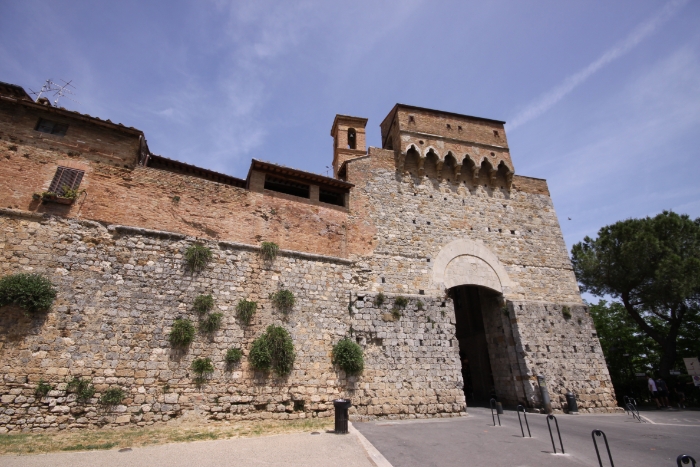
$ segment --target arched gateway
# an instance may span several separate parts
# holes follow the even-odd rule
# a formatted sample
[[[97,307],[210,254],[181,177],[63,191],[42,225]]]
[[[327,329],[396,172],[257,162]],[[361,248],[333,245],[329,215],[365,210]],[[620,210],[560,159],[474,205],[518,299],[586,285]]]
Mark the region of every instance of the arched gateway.
[[[484,402],[494,396],[509,403],[515,397],[512,371],[510,367],[507,348],[512,339],[512,330],[503,311],[504,296],[512,292],[513,284],[504,268],[494,253],[481,243],[465,239],[458,239],[443,247],[436,259],[433,269],[433,281],[436,286],[444,288],[453,300],[455,313],[455,336],[458,341],[465,396],[469,404]]]

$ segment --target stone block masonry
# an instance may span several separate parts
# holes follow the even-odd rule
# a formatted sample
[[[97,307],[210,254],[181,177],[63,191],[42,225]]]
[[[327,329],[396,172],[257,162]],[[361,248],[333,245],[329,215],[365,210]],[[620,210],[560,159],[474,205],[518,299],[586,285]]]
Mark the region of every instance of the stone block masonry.
[[[0,431],[35,431],[132,424],[142,426],[189,415],[221,420],[331,416],[333,398],[353,398],[352,416],[359,419],[458,416],[466,411],[467,397],[496,398],[507,404],[540,407],[536,375],[546,376],[555,410],[566,410],[562,394],[575,391],[581,411],[614,411],[615,399],[597,336],[580,296],[552,200],[545,180],[516,175],[505,133],[504,122],[397,104],[381,124],[382,148],[366,147],[364,118],[338,115],[333,123],[333,178],[253,159],[245,180],[151,154],[141,131],[79,113],[36,103],[18,87],[0,82],[0,277],[21,271],[45,273],[59,290],[51,311],[31,317],[12,307],[0,308]],[[272,323],[287,328],[298,352],[291,374],[283,378],[254,371],[246,360],[252,343]],[[211,294],[223,319],[221,329],[209,334],[198,333],[188,349],[172,349],[167,338],[176,318],[200,319],[192,304],[199,294]],[[365,371],[349,378],[331,365],[331,347],[344,336],[356,340],[365,350]],[[41,198],[66,174],[80,173],[79,199],[61,204]],[[199,274],[186,270],[183,252],[196,241],[213,250],[213,261]],[[95,386],[95,397],[82,402],[66,389],[69,379],[85,378]],[[272,306],[270,294],[283,288],[293,291],[298,302],[288,315]],[[198,387],[190,365],[195,358],[210,358],[216,370]],[[252,323],[246,326],[236,318],[236,304],[243,299],[257,301],[258,308]],[[108,388],[124,389],[127,397],[117,407],[103,407],[97,400]],[[267,240],[279,244],[280,254],[272,263],[261,260],[258,246]],[[244,355],[241,362],[228,367],[223,357],[230,348],[240,348]],[[53,386],[47,397],[37,397],[34,390],[41,379]]]
[[[1,431],[33,431],[131,424],[143,426],[191,413],[218,420],[278,418],[288,419],[331,415],[333,398],[352,397],[354,417],[417,417],[457,415],[465,411],[458,357],[449,337],[454,333],[449,308],[440,299],[413,296],[398,319],[391,314],[392,296],[382,308],[374,305],[375,294],[356,293],[350,261],[337,258],[283,251],[270,266],[261,260],[255,246],[209,241],[215,260],[200,274],[186,271],[182,253],[196,239],[179,234],[113,226],[5,210],[0,217],[0,276],[25,270],[47,274],[60,291],[53,311],[29,317],[19,310],[6,306],[0,316],[0,391],[3,395],[0,411]],[[284,379],[251,370],[245,356],[240,364],[228,368],[223,359],[227,349],[237,346],[247,356],[250,344],[271,323],[282,325],[292,334],[297,354],[293,373]],[[196,295],[212,292],[216,310],[224,313],[223,328],[209,336],[200,334],[185,352],[171,348],[166,336],[177,317],[198,321],[192,304]],[[366,370],[360,377],[347,377],[331,365],[331,346],[345,336],[356,338],[365,348]],[[83,404],[65,389],[71,377],[87,378],[95,385],[95,397]],[[287,317],[273,307],[268,294],[285,287],[295,294],[298,302]],[[200,389],[190,368],[193,358],[210,357],[217,369]],[[237,301],[245,298],[260,303],[252,325],[246,327],[234,317]],[[128,393],[122,404],[110,409],[98,405],[97,397],[110,387],[121,387]],[[42,379],[54,387],[45,398],[35,396],[35,387]]]

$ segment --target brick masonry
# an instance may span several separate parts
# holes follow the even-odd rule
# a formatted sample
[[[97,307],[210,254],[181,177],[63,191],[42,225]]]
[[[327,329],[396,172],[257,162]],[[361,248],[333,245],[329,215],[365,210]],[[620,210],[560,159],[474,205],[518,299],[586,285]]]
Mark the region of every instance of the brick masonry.
[[[495,295],[482,303],[485,334],[496,393],[503,402],[540,406],[536,375],[546,375],[555,410],[566,410],[563,393],[575,391],[582,411],[615,411],[615,398],[595,330],[580,295],[545,180],[515,175],[502,122],[398,105],[381,125],[384,148],[365,148],[363,119],[339,116],[334,125],[334,173],[354,185],[343,208],[318,202],[319,188],[312,181],[310,199],[265,190],[261,173],[252,169],[247,185],[234,186],[175,170],[156,169],[141,164],[142,132],[67,111],[2,98],[0,104],[0,275],[32,270],[48,275],[60,292],[52,311],[30,319],[19,310],[5,306],[0,312],[0,395],[0,431],[34,431],[131,424],[142,426],[188,415],[219,419],[299,418],[330,415],[334,397],[352,397],[355,418],[457,416],[466,411],[452,292],[462,285],[477,285]],[[264,375],[249,368],[245,355],[240,365],[225,367],[224,351],[235,346],[247,354],[251,342],[272,322],[286,327],[294,339],[297,357],[292,374],[285,378]],[[186,352],[172,350],[166,338],[175,317],[198,319],[191,306],[196,295],[211,292],[224,319],[222,328],[211,336],[200,334]],[[44,204],[31,196],[46,189],[59,165],[85,170],[82,198],[71,205]],[[65,391],[68,377],[90,378],[99,395],[110,387],[122,387],[128,394],[122,405],[107,410],[94,400],[81,404]],[[330,364],[332,345],[343,337],[352,337],[365,349],[366,369],[359,377],[348,377]],[[195,241],[209,245],[215,258],[203,273],[193,274],[184,269],[183,251]],[[190,368],[193,358],[209,356],[217,368],[202,388],[195,386]],[[287,317],[270,304],[269,293],[283,287],[293,291],[299,301]],[[253,325],[243,326],[235,317],[235,304],[243,298],[260,303]],[[48,135],[33,130],[39,117],[71,124],[65,138]],[[261,260],[258,251],[261,241],[275,241],[283,249],[272,265]],[[46,398],[36,399],[33,391],[41,377],[56,387]],[[409,304],[398,316],[390,311],[396,296],[408,297]],[[347,148],[347,129],[356,130],[357,148]],[[379,292],[387,296],[386,305],[373,305]]]

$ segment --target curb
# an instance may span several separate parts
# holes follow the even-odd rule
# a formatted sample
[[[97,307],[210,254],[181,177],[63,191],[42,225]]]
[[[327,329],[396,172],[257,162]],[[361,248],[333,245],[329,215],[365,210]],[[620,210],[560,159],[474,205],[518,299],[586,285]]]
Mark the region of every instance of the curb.
[[[356,437],[359,443],[364,449],[370,461],[377,467],[393,467],[391,463],[356,429],[351,422],[348,422],[349,432]]]

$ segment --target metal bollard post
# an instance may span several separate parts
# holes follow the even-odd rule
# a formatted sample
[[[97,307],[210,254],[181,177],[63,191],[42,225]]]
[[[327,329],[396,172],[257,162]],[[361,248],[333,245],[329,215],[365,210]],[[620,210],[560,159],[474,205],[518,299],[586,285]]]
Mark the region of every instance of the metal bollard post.
[[[597,430],[593,430],[591,435],[593,440],[599,464],[600,467],[603,467],[602,461],[600,456],[598,447],[597,445],[596,436],[600,437],[602,434],[608,454],[611,467],[614,467],[614,463],[611,454],[607,438],[604,432],[596,429]]]
[[[490,399],[490,404],[494,426],[496,426],[496,421],[494,415],[494,409],[496,409],[496,401],[494,398]],[[498,426],[501,426],[500,417],[500,416],[496,411],[496,417],[498,417]]]
[[[564,450],[561,436],[560,431],[558,426],[558,422],[555,416],[551,414],[547,416],[547,421],[549,430],[554,452],[554,454],[557,454],[556,449],[551,428],[550,421],[552,418],[555,422],[556,426],[560,443],[562,454],[566,454]]]
[[[525,437],[521,419],[520,416],[520,411],[522,410],[528,430],[528,436],[532,438],[531,433],[529,427],[529,422],[528,424],[525,408],[523,405],[518,405],[516,409],[517,413],[518,413],[518,417],[520,424],[522,435],[524,437]]]
[[[546,384],[546,378],[542,375],[537,375],[537,379],[541,394],[542,399],[542,403],[545,411],[548,415],[552,413],[552,407],[550,398],[548,390]]]
[[[686,455],[682,454],[677,457],[677,465],[678,467],[682,467],[682,464],[688,464],[692,462],[692,467],[696,467],[696,462],[694,458],[688,455]]]

